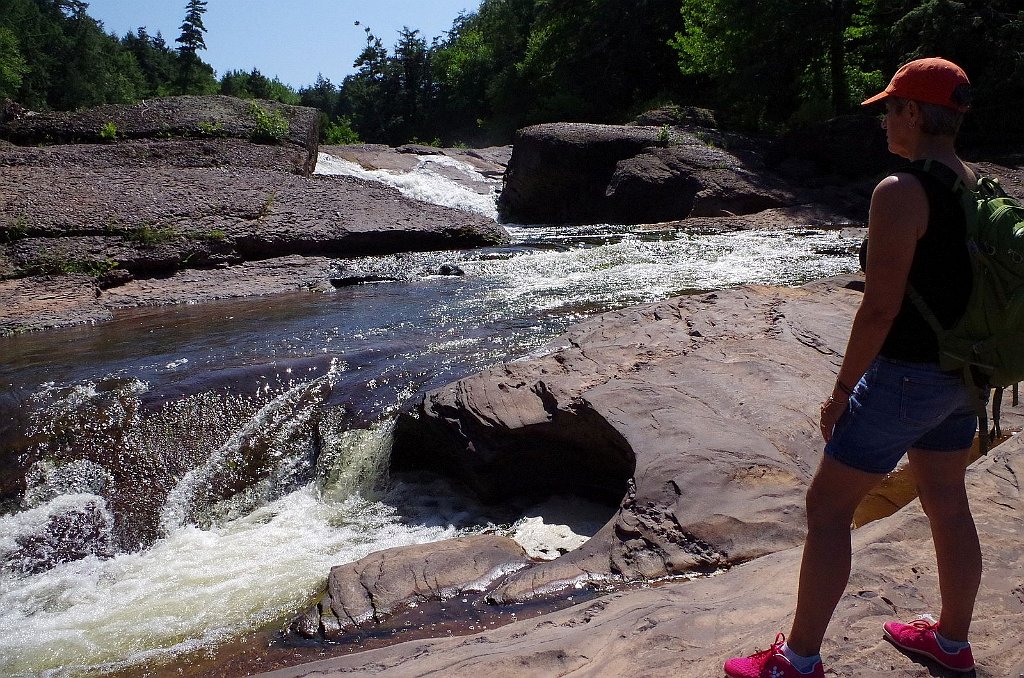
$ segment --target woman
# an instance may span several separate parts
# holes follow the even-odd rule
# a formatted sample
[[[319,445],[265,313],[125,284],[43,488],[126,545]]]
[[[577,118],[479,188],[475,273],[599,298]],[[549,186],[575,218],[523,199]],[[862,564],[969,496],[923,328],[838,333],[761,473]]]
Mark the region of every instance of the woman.
[[[971,395],[958,374],[944,373],[938,366],[938,344],[933,332],[904,294],[911,283],[946,327],[964,313],[972,281],[965,241],[964,214],[958,200],[944,184],[924,171],[910,169],[890,175],[877,185],[872,195],[868,226],[870,247],[864,296],[853,323],[844,359],[834,388],[821,407],[820,431],[826,443],[823,457],[806,497],[808,528],[801,567],[796,613],[788,640],[780,633],[771,649],[725,662],[725,673],[732,678],[825,676],[819,651],[826,628],[848,582],[851,563],[851,525],[855,509],[868,492],[907,454],[929,522],[936,552],[942,608],[938,622],[926,616],[906,624],[894,621],[884,624],[883,633],[893,644],[909,653],[926,656],[955,671],[969,672],[975,666],[967,636],[981,576],[981,551],[963,480],[977,421]],[[916,59],[900,68],[886,89],[863,104],[885,103],[884,123],[890,152],[912,161],[930,159],[956,172],[969,187],[977,184],[976,174],[957,157],[953,142],[970,98],[970,84],[962,68],[942,58]]]

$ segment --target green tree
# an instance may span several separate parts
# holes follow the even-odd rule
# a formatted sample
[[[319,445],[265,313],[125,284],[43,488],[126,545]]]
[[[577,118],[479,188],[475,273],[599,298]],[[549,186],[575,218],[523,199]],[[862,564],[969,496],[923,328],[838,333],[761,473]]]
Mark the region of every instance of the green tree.
[[[493,115],[487,96],[487,90],[496,68],[493,45],[489,42],[480,27],[465,16],[459,16],[447,38],[434,51],[431,65],[437,88],[437,96],[434,102],[434,114],[446,121],[446,135],[467,140],[478,136],[484,119]]]
[[[298,94],[301,105],[319,109],[325,116],[330,117],[336,114],[339,101],[339,91],[331,81],[323,76],[322,73],[318,73],[315,84],[299,89]]]
[[[148,34],[145,27],[139,27],[135,33],[127,33],[120,41],[126,50],[134,56],[145,82],[142,96],[147,97],[165,96],[172,93],[178,67],[177,54],[167,45],[159,31],[155,37]]]
[[[1019,112],[1024,104],[1024,9],[1018,0],[858,0],[853,26],[848,32],[851,58],[860,69],[854,75],[874,79],[873,86],[881,86],[898,66],[914,58],[941,55],[963,66],[970,76],[974,85],[975,101],[972,112],[967,118],[965,136],[979,143],[1005,143],[1011,139],[1024,140],[1024,132],[1019,123]]]
[[[205,38],[206,29],[201,18],[206,11],[207,2],[203,0],[189,0],[186,9],[186,13],[183,23],[180,27],[181,33],[175,41],[181,45],[179,49],[181,54],[196,56],[198,51],[206,49]]]
[[[774,127],[786,121],[802,106],[815,106],[826,114],[845,111],[849,104],[845,55],[845,33],[853,18],[854,8],[849,0],[766,0],[759,2],[740,0],[683,0],[681,11],[685,26],[670,43],[677,50],[681,72],[690,76],[709,78],[717,95],[716,102],[735,116],[740,123],[755,128]]]
[[[217,86],[212,68],[200,59],[198,52],[206,49],[205,38],[206,29],[202,18],[206,11],[207,2],[203,0],[188,0],[185,17],[180,28],[181,33],[175,42],[179,44],[179,72],[178,89],[179,93],[204,94],[215,92]]]
[[[519,65],[520,72],[535,88],[536,98],[530,117],[535,120],[572,119],[618,123],[626,112],[655,100],[680,95],[686,84],[678,70],[676,53],[666,44],[683,26],[678,0],[636,0],[627,3],[616,0],[564,0],[558,3],[538,3],[538,12],[532,25],[526,51]]]
[[[396,140],[394,131],[398,125],[396,118],[396,104],[399,98],[398,81],[395,64],[382,42],[369,27],[365,27],[366,44],[354,63],[355,73],[346,77],[343,83],[342,113],[350,118],[354,127],[362,137],[372,141],[391,143],[401,143],[408,139]]]
[[[463,66],[464,81],[457,79],[460,71],[445,73],[444,97],[446,106],[458,105],[456,119],[475,122],[486,133],[497,139],[507,139],[526,120],[535,100],[534,89],[521,65],[528,48],[532,28],[538,16],[538,0],[483,0],[477,12],[458,18],[447,41],[441,44],[441,51],[453,53],[451,60],[439,56],[440,66],[453,61]]]
[[[393,133],[398,138],[410,139],[417,138],[434,138],[428,131],[433,127],[433,121],[427,119],[434,94],[432,75],[430,71],[430,52],[424,39],[419,35],[419,31],[404,27],[399,33],[399,39],[395,46],[394,58],[395,66],[394,73],[397,81],[395,85],[400,97],[396,117],[396,129]]]
[[[287,85],[283,83],[276,77],[269,79],[254,67],[250,73],[238,70],[228,71],[222,78],[219,85],[219,92],[224,95],[233,96],[243,98],[272,100],[294,105],[299,103],[300,99],[299,95]]]
[[[28,67],[20,52],[17,38],[12,31],[5,27],[0,27],[0,99],[15,96],[21,84],[24,74],[28,71]]]
[[[55,86],[50,89],[49,101],[53,107],[59,109],[71,109],[110,103],[127,103],[138,99],[145,90],[145,82],[134,56],[114,37],[104,33],[101,26],[82,11],[76,11],[65,21],[64,42],[61,52],[63,67],[54,76]]]

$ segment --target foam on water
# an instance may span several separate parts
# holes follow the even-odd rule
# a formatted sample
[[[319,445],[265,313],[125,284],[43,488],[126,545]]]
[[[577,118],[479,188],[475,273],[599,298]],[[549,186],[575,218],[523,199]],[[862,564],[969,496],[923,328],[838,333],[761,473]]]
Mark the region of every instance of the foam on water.
[[[577,497],[553,497],[540,504],[526,510],[521,518],[514,523],[509,530],[509,536],[522,546],[529,556],[534,558],[550,560],[580,547],[606,523],[609,516],[608,508]]]
[[[325,439],[319,480],[257,508],[228,512],[204,529],[193,524],[173,523],[167,535],[145,550],[104,559],[91,556],[29,576],[11,571],[0,572],[0,675],[60,677],[172,662],[296,614],[321,590],[330,567],[359,559],[375,551],[487,531],[509,534],[537,557],[552,558],[583,543],[608,516],[609,508],[564,498],[530,510],[520,518],[494,520],[487,509],[461,497],[442,479],[426,483],[395,482],[377,493],[390,449],[393,418],[369,429],[349,429]],[[61,495],[41,507],[0,518],[0,551],[15,549],[18,534],[34,534],[49,515],[102,499],[93,495]]]
[[[617,306],[654,301],[684,291],[718,289],[748,283],[784,285],[849,272],[856,266],[851,257],[821,256],[816,250],[839,251],[855,246],[856,242],[838,231],[784,232],[750,231],[733,233],[692,235],[682,230],[655,238],[644,232],[624,232],[611,241],[597,246],[558,249],[531,253],[524,251],[504,260],[467,261],[459,263],[468,274],[499,278],[503,282],[491,286],[489,294],[502,298],[510,308],[554,309],[559,307],[586,304]],[[514,227],[508,229],[516,240],[536,240],[543,232]]]
[[[498,182],[479,173],[472,165],[444,155],[433,155],[420,157],[416,168],[410,172],[394,172],[386,170],[367,170],[357,163],[319,152],[316,174],[350,176],[377,182],[392,186],[408,197],[418,200],[483,215],[492,219],[498,218],[495,199]],[[466,183],[491,187],[487,193],[480,193]]]
[[[5,575],[0,580],[0,673],[11,676],[70,676],[95,667],[110,669],[140,663],[167,660],[257,628],[294,611],[297,601],[307,600],[319,590],[331,566],[356,560],[376,550],[452,537],[459,533],[455,527],[404,523],[391,506],[352,495],[341,502],[324,501],[311,485],[225,524],[203,530],[191,525],[179,528],[147,550],[104,560],[89,558],[26,578]]]

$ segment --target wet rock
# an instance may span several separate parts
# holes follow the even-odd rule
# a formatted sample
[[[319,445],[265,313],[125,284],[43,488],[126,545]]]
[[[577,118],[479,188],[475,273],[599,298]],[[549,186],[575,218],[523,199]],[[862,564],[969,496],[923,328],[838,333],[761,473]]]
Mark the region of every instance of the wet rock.
[[[103,499],[90,494],[65,494],[43,505],[0,520],[9,524],[3,526],[4,540],[0,542],[0,561],[4,570],[20,574],[34,574],[48,570],[60,564],[72,562],[89,556],[112,557],[114,553],[112,535],[113,519]]]
[[[360,627],[382,621],[399,607],[427,600],[445,600],[467,592],[483,591],[499,579],[526,566],[530,561],[523,548],[510,539],[493,535],[482,535],[449,540],[444,542],[391,549],[375,553],[357,562],[335,567],[331,571],[326,592],[315,607],[293,621],[292,630],[308,637],[320,636],[329,640],[336,640]]]
[[[394,148],[379,144],[355,144],[351,145],[324,145],[320,151],[333,157],[352,162],[369,171],[382,170],[401,173],[408,172],[437,157],[450,158],[467,164],[476,172],[492,180],[499,179],[504,175],[512,150],[510,146],[490,147],[477,149],[445,148],[411,145]],[[489,194],[493,189],[493,183],[482,182],[461,172],[442,167],[433,167],[453,182],[482,194]]]
[[[203,278],[202,270],[233,268],[240,280],[247,280],[246,262],[277,259],[276,270],[291,266],[297,286],[285,287],[234,284],[212,299],[329,286],[328,276],[310,282],[306,277],[317,257],[350,257],[408,251],[447,250],[508,243],[507,232],[488,218],[406,198],[393,188],[349,177],[333,176],[302,177],[286,171],[242,166],[122,165],[101,151],[96,157],[80,147],[59,157],[52,148],[27,157],[25,149],[14,149],[19,160],[0,173],[0,195],[7,196],[0,204],[0,298],[19,293],[0,307],[0,334],[93,321],[110,317],[107,309],[149,303],[178,303],[196,299],[192,290],[175,299],[174,273]],[[44,186],[61,185],[61,192],[24,190],[24,186]],[[49,283],[58,290],[28,296],[20,293],[43,288]],[[62,300],[57,306],[42,303],[56,295]],[[157,292],[148,298],[138,296],[144,288]],[[311,263],[289,258],[296,255],[310,259]],[[92,164],[75,164],[84,157]]]
[[[442,264],[437,271],[438,275],[447,276],[454,276],[456,277],[465,275],[465,271],[460,267],[454,264]]]
[[[0,280],[0,299],[5,300],[0,306],[0,336],[11,333],[47,329],[81,323],[104,321],[112,318],[112,312],[100,302],[98,289],[92,277],[84,274],[69,274],[65,275],[45,275],[9,280]]]

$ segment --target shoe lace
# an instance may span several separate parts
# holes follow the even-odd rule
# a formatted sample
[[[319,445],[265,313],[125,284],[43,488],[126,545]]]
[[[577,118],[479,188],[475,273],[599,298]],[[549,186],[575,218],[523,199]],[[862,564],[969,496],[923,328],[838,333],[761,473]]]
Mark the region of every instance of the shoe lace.
[[[782,653],[781,649],[786,640],[785,635],[779,631],[773,644],[767,649],[758,651],[751,655],[750,654],[750,659],[755,662],[765,663],[771,656]]]
[[[909,625],[923,631],[937,631],[939,625],[937,621],[935,621],[923,618],[912,620]]]

